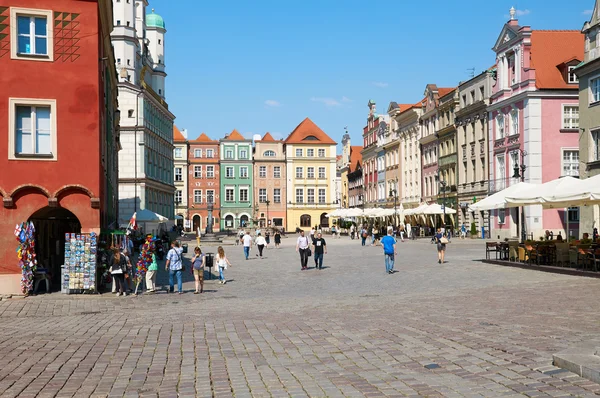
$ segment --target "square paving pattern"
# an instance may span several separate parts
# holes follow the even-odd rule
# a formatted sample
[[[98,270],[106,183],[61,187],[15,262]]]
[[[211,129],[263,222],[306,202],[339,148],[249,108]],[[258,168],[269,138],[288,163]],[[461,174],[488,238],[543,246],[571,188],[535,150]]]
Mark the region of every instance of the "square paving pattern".
[[[206,280],[204,294],[195,295],[188,254],[183,295],[167,293],[164,266],[158,274],[162,291],[157,294],[120,297],[110,294],[89,296],[47,295],[0,301],[0,397],[443,397],[476,397],[523,396],[536,397],[597,396],[600,386],[574,374],[552,366],[552,354],[600,337],[600,280],[482,264],[485,249],[482,241],[454,241],[449,244],[445,264],[437,264],[436,248],[426,240],[400,243],[394,275],[386,275],[382,247],[361,247],[359,241],[327,238],[328,248],[323,270],[316,270],[310,257],[310,270],[301,271],[293,234],[288,236],[279,250],[269,248],[264,259],[257,259],[254,249],[249,260],[244,260],[241,246],[225,247],[233,266],[226,271],[227,285]],[[215,252],[215,247],[203,247],[204,251]]]

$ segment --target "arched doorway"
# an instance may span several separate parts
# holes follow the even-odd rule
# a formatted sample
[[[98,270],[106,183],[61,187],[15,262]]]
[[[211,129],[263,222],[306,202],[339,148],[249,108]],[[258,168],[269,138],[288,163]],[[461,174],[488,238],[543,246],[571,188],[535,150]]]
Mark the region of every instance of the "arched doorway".
[[[39,268],[46,268],[51,276],[52,280],[52,286],[60,289],[61,267],[64,263],[65,237],[65,233],[81,233],[81,225],[79,220],[73,213],[66,209],[61,207],[45,207],[35,212],[29,219],[34,224],[35,228],[36,252]]]
[[[225,228],[229,228],[229,229],[234,227],[234,219],[233,215],[229,214],[225,216]]]
[[[242,226],[244,228],[249,227],[249,216],[244,214],[245,215],[241,215],[240,220],[240,226]]]
[[[320,227],[323,228],[328,228],[329,226],[329,218],[327,217],[326,216],[327,213],[322,213],[320,217]]]
[[[307,214],[305,214],[300,217],[300,226],[302,227],[306,227],[310,228],[311,226],[311,216]]]
[[[200,229],[201,232],[202,230],[202,220],[200,216],[201,215],[194,215],[193,218],[193,232],[196,233]]]

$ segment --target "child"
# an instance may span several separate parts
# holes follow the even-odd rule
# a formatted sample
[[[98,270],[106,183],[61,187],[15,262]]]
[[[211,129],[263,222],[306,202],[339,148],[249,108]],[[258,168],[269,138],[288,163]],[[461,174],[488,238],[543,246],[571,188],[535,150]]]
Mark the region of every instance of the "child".
[[[217,265],[219,269],[219,278],[220,282],[218,283],[226,284],[226,280],[223,271],[228,268],[226,267],[231,266],[231,265],[225,254],[224,250],[222,246],[219,246],[217,251],[216,262]]]
[[[194,256],[192,260],[192,271],[195,281],[195,290],[194,294],[203,293],[203,276],[205,263],[206,259],[202,254],[200,247],[196,247],[194,250]]]

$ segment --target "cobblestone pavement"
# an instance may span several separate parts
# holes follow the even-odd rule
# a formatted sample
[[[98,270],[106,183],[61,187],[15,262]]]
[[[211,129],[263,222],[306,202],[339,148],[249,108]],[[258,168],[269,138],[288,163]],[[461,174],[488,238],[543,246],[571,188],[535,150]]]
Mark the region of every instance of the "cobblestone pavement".
[[[68,296],[57,294],[0,301],[0,397],[194,397],[366,397],[435,396],[462,397],[528,396],[533,397],[592,396],[600,392],[600,386],[551,365],[552,353],[600,336],[600,280],[488,265],[477,261],[485,253],[482,241],[455,241],[449,245],[446,264],[438,265],[434,246],[425,241],[400,243],[395,275],[386,275],[381,247],[361,247],[357,241],[329,239],[324,270],[301,271],[292,236],[280,250],[268,249],[265,259],[243,260],[241,247],[225,247],[233,266],[227,270],[228,284],[206,281],[204,294],[194,296],[191,274],[186,273],[185,294],[161,294],[120,297],[109,294],[94,296]],[[158,281],[165,283],[164,269]]]

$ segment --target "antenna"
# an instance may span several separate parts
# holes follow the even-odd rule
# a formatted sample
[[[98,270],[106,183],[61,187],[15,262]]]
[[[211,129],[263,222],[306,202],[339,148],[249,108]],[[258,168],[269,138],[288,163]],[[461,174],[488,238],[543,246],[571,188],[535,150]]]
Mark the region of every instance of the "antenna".
[[[468,71],[471,78],[473,78],[475,74],[475,69],[474,67],[472,68],[468,68],[467,71]]]
[[[347,134],[348,132],[348,126],[345,126],[344,129]]]

